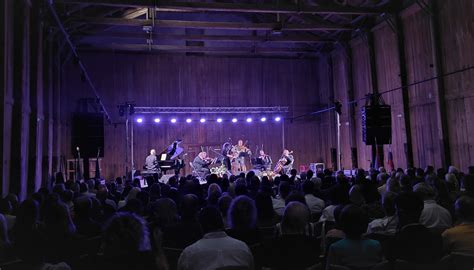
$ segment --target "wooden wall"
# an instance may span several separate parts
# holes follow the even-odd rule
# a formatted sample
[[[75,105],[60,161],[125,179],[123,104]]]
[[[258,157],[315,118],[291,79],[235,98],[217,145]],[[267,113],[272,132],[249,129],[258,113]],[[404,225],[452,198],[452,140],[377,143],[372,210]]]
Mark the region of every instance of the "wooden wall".
[[[474,16],[474,3],[468,0],[436,1],[434,12],[430,14],[414,4],[399,14],[401,24],[392,29],[387,22],[382,22],[373,29],[376,69],[379,92],[387,91],[401,86],[401,63],[405,64],[407,83],[410,84],[474,65],[474,54],[469,45],[474,42],[474,24],[472,20]],[[474,71],[470,70],[447,77],[442,80],[434,80],[408,87],[408,115],[404,114],[403,106],[404,102],[401,89],[382,95],[386,103],[392,106],[392,150],[396,167],[407,167],[407,129],[404,118],[409,116],[414,165],[421,168],[431,164],[437,167],[446,166],[450,157],[452,164],[465,171],[468,166],[474,164],[474,140],[471,135],[473,131],[474,89]],[[349,95],[353,86],[354,99],[359,100],[372,90],[368,42],[366,37],[360,37],[351,41],[349,51],[345,48],[336,48],[332,54],[334,75],[334,92],[336,97],[344,102],[350,101]],[[343,106],[342,125],[342,163],[344,167],[350,166],[350,146],[354,136],[358,154],[359,166],[368,168],[371,157],[370,147],[365,146],[361,139],[360,107],[364,105],[364,101],[359,101],[355,110],[355,115],[350,117],[350,106]],[[348,66],[353,77],[352,85],[344,79]],[[403,47],[399,49],[397,33],[404,33]],[[449,138],[446,155],[443,141]],[[400,62],[400,49],[404,51],[405,58]],[[436,18],[439,23],[439,28],[433,27]],[[443,132],[443,120],[447,128],[447,132]],[[390,147],[385,146],[385,158]],[[436,43],[436,36],[440,36],[440,41]],[[355,126],[350,125],[351,121],[355,121]],[[440,50],[435,49],[439,42]],[[437,62],[438,56],[442,60]],[[445,110],[442,103],[446,103]]]
[[[105,105],[111,113],[114,124],[105,126],[105,147],[104,170],[105,176],[109,178],[125,172],[125,141],[123,119],[118,116],[117,105],[126,101],[132,101],[138,106],[289,106],[290,110],[286,117],[297,116],[328,105],[330,92],[326,83],[329,69],[325,59],[319,60],[237,58],[132,54],[118,53],[82,53],[81,57],[88,69]],[[159,124],[152,123],[153,116],[148,116],[144,124],[134,126],[136,167],[140,169],[150,148],[155,148],[159,151],[177,138],[182,138],[184,147],[188,153],[186,159],[187,163],[195,157],[201,146],[219,146],[229,138],[235,143],[240,138],[247,140],[254,153],[257,145],[263,146],[275,161],[280,157],[283,146],[293,150],[296,158],[296,165],[307,165],[311,162],[329,160],[329,155],[321,145],[328,145],[335,135],[327,117],[323,117],[327,127],[322,131],[314,121],[284,121],[285,145],[282,145],[282,124],[271,121],[264,123],[255,122],[250,124],[241,121],[236,124],[228,123],[219,124],[209,122],[205,124],[196,123],[186,124],[183,118],[175,125],[169,123],[169,119]],[[63,88],[68,91],[67,103],[66,107],[71,109],[63,113],[70,115],[75,111],[77,98],[91,96],[90,90],[86,84],[81,82],[78,69],[71,62],[65,69]]]

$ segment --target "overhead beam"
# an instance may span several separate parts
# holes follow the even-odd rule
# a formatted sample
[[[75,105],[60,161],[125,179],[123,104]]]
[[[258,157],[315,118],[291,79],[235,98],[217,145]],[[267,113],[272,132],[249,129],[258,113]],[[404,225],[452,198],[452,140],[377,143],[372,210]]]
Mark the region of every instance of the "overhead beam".
[[[183,53],[209,53],[232,54],[240,54],[244,53],[249,54],[275,54],[279,55],[292,54],[314,54],[318,51],[313,49],[293,48],[269,48],[247,47],[214,47],[192,46],[157,45],[137,44],[95,44],[91,45],[79,46],[78,49],[83,50],[101,50],[128,51],[145,51],[160,52]]]
[[[335,5],[327,6],[311,6],[305,5],[283,4],[273,5],[275,4],[261,4],[227,3],[186,2],[163,1],[147,0],[99,0],[95,1],[91,0],[60,0],[57,2],[68,4],[83,4],[85,3],[93,5],[132,7],[156,7],[157,11],[162,12],[227,12],[250,13],[270,13],[293,14],[331,14],[354,15],[362,14],[367,15],[373,15],[388,12],[388,10],[379,8],[356,7]]]
[[[152,36],[153,40],[168,40],[191,41],[206,41],[229,42],[258,42],[281,43],[320,43],[333,42],[333,40],[325,39],[314,36],[274,36],[270,35],[266,36],[232,35],[194,35],[164,34],[158,34],[154,33]],[[84,32],[72,36],[74,40],[78,41],[80,43],[85,39],[84,43],[88,43],[87,38],[101,41],[120,40],[144,40],[150,38],[148,34],[144,33],[105,32]]]
[[[200,29],[213,29],[236,30],[269,30],[280,29],[284,31],[328,31],[332,30],[341,31],[349,31],[353,29],[353,27],[349,26],[327,25],[318,23],[319,24],[283,24],[283,25],[276,23],[257,23],[235,22],[219,22],[197,21],[165,20],[155,20],[154,23],[154,27],[165,28],[177,28]],[[152,25],[153,21],[148,19],[132,19],[110,18],[104,18],[86,17],[84,18],[71,18],[72,22],[84,24],[112,25],[121,26],[145,26]]]

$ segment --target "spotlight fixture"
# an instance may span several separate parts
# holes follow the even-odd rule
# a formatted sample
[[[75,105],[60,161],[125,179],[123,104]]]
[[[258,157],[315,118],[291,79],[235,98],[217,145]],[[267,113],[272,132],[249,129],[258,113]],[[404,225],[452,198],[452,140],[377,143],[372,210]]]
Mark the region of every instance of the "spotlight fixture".
[[[222,118],[218,118],[216,121],[219,123],[222,123],[223,119]]]
[[[252,117],[251,119],[250,117],[246,119],[247,124],[248,123],[251,123],[252,121]]]
[[[280,122],[281,121],[281,117],[277,116],[277,118],[276,116],[274,120],[277,122]]]
[[[161,119],[159,118],[155,118],[154,121],[156,123],[160,123]]]
[[[143,122],[143,118],[137,118],[136,121],[138,123],[142,123]]]
[[[192,121],[192,119],[191,118],[187,118],[186,121],[186,123],[191,123]]]
[[[172,118],[170,121],[172,122],[170,123],[176,123],[177,121],[177,119],[176,118]]]
[[[266,122],[267,118],[266,120],[266,117],[261,117],[260,120],[262,122]]]
[[[205,118],[201,118],[200,121],[201,123],[205,123],[206,121],[206,119]]]
[[[232,123],[236,123],[238,121],[237,118],[233,118],[231,121]]]

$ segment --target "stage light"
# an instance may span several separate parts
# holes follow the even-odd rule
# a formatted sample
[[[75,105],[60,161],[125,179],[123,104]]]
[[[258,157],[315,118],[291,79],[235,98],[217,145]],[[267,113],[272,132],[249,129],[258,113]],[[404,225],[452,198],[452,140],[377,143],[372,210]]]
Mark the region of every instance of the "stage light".
[[[223,119],[222,121],[222,118],[218,118],[217,121],[218,123],[222,123]]]
[[[275,117],[275,121],[277,122],[281,121],[281,117]]]
[[[251,123],[252,121],[252,117],[251,119],[250,117],[246,119],[247,124],[248,123]]]
[[[143,122],[143,118],[137,118],[136,121],[138,123],[142,123]]]
[[[154,121],[156,123],[160,123],[161,119],[160,121],[160,118],[155,118]]]
[[[186,123],[191,123],[192,121],[191,117],[190,119],[189,117],[187,120],[186,118]]]
[[[176,123],[177,121],[177,119],[176,118],[172,118],[170,121],[172,122],[170,123]]]
[[[259,120],[262,122],[266,122],[267,119],[265,118],[267,117],[263,117]]]
[[[206,119],[205,118],[201,118],[200,121],[202,123],[206,122]]]
[[[236,123],[238,121],[237,118],[233,118],[231,121],[233,122],[231,123]]]

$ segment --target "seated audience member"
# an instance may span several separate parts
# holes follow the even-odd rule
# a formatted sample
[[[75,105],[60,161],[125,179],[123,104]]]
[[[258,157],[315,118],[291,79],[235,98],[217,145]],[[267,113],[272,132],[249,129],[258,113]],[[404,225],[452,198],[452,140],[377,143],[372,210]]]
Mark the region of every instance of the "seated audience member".
[[[306,205],[299,202],[293,201],[286,206],[282,220],[281,227],[281,236],[266,244],[265,251],[265,265],[269,266],[273,269],[304,269],[317,263],[319,252],[320,254],[319,242],[313,238],[306,235],[307,226],[310,221],[310,212]]]
[[[452,223],[452,219],[451,215],[448,210],[437,204],[434,198],[435,197],[435,193],[432,187],[425,183],[420,183],[414,186],[414,192],[423,198],[424,202],[423,210],[421,214],[420,221],[421,224],[430,229],[437,231],[442,231],[446,229],[451,227]]]
[[[203,230],[204,234],[203,238],[191,245],[185,248],[178,260],[178,269],[186,270],[191,269],[197,269],[201,270],[222,268],[227,267],[237,267],[253,269],[253,257],[251,252],[247,245],[243,242],[228,236],[224,231],[224,226],[221,214],[217,208],[213,207],[205,207],[199,214],[199,221]]]
[[[91,262],[90,268],[95,269],[112,269],[117,270],[148,269],[153,270],[160,269],[164,269],[164,259],[156,255],[156,252],[152,252],[151,244],[149,236],[149,232],[144,220],[140,217],[132,213],[117,213],[109,222],[106,226],[102,241],[103,255],[95,259],[97,260]]]
[[[419,222],[424,206],[423,201],[418,195],[413,192],[399,194],[395,200],[396,211],[399,222],[399,229],[390,245],[388,259],[392,260],[399,259],[416,263],[431,263],[441,258],[442,254],[442,241],[439,234],[435,234]]]
[[[255,201],[257,212],[257,227],[272,227],[276,225],[279,221],[279,218],[273,208],[271,195],[265,192],[259,192],[256,197]]]
[[[303,190],[306,203],[311,212],[311,214],[321,214],[322,210],[324,209],[325,205],[324,201],[314,195],[314,183],[309,180],[307,180],[303,182]]]
[[[217,205],[223,217],[224,225],[226,229],[230,227],[230,226],[227,219],[227,214],[230,207],[232,201],[232,197],[226,194],[223,194],[219,199]]]
[[[7,224],[7,220],[3,214],[0,214],[0,262],[10,259],[11,259],[12,255],[12,248],[11,243],[9,239]]]
[[[383,207],[385,212],[385,217],[378,219],[376,219],[369,223],[367,231],[368,234],[373,233],[395,234],[398,226],[398,221],[396,216],[395,203],[396,194],[391,192],[386,192],[383,197],[382,202]]]
[[[199,211],[199,201],[196,195],[192,194],[188,194],[183,196],[181,200],[179,209],[181,216],[180,220],[176,224],[172,226],[168,226],[164,229],[163,240],[163,246],[167,247],[183,249],[187,246],[202,238],[202,231],[200,227],[199,223],[197,219],[197,215]]]
[[[472,255],[474,254],[474,198],[466,196],[462,196],[456,201],[455,206],[455,212],[460,224],[443,232],[442,236],[444,245],[444,250],[448,253],[454,252]]]
[[[89,197],[83,197],[75,201],[74,207],[75,211],[74,222],[77,228],[77,232],[81,235],[89,237],[95,236],[101,234],[101,226],[98,222],[94,221],[91,217],[92,207],[92,203]]]
[[[329,205],[323,210],[319,222],[325,221],[334,222],[335,220],[334,216],[334,212],[335,208],[339,205],[345,205],[349,203],[350,202],[349,195],[350,186],[346,186],[342,185],[340,186],[335,188],[333,193],[331,197],[331,204]]]
[[[151,209],[150,224],[151,229],[153,234],[157,241],[163,237],[163,234],[166,234],[167,230],[172,229],[178,222],[178,211],[177,206],[174,201],[168,198],[162,198],[153,203],[150,208]]]
[[[213,183],[209,185],[208,190],[207,202],[209,206],[217,206],[218,202],[218,199],[221,197],[222,193],[221,189],[218,184],[214,183]],[[211,176],[213,176],[212,174]]]
[[[226,232],[229,236],[244,242],[249,246],[260,242],[260,238],[259,233],[256,227],[257,214],[257,210],[254,202],[249,196],[242,195],[233,199],[233,200],[228,211],[228,215],[227,220],[230,227]]]
[[[5,219],[6,219],[7,229],[9,231],[12,229],[15,224],[16,218],[15,216],[11,215],[13,209],[11,204],[9,200],[5,199],[0,199],[0,213],[4,215]]]
[[[379,185],[377,189],[381,196],[383,196],[386,191],[387,180],[390,178],[390,175],[386,173],[382,173],[382,172],[377,175],[377,179],[378,185]]]
[[[338,241],[332,244],[329,248],[327,263],[327,269],[330,269],[330,265],[336,265],[359,269],[371,267],[382,261],[382,249],[380,244],[378,241],[370,239],[363,239],[362,234],[366,232],[368,223],[368,215],[363,209],[355,205],[346,205],[342,211],[340,217],[343,230],[346,236],[343,240]]]
[[[325,230],[327,230],[324,241],[325,241],[324,246],[325,250],[328,250],[329,246],[333,243],[338,241],[346,237],[345,234],[342,229],[343,229],[342,226],[340,218],[342,210],[344,207],[344,205],[338,205],[334,210],[334,215],[335,223],[333,228],[325,228]]]
[[[467,174],[469,175],[465,175],[462,180],[464,190],[462,193],[462,195],[471,196],[469,197],[474,197],[474,174]]]
[[[136,187],[132,187],[128,192],[124,200],[119,201],[117,207],[117,209],[119,209],[126,206],[127,202],[132,199],[136,199],[137,194],[140,192],[140,189]]]
[[[282,216],[285,208],[285,200],[288,195],[289,195],[291,187],[290,186],[288,182],[284,181],[279,184],[278,191],[278,196],[274,199],[273,200],[273,207],[276,213],[280,216]]]

